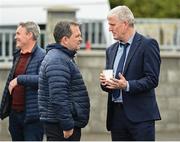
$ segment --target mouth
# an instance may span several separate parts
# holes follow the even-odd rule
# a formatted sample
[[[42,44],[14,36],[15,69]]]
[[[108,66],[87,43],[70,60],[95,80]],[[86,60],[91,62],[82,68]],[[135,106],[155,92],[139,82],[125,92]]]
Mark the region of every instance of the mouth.
[[[16,43],[20,42],[20,40],[16,39],[15,41]]]
[[[76,45],[80,46],[81,44],[81,42],[80,42]]]
[[[117,34],[113,32],[112,32],[113,35]]]

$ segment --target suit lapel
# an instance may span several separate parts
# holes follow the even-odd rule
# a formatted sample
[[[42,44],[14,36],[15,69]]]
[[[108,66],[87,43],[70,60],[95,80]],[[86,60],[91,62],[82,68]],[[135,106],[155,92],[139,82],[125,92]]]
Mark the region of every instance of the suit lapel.
[[[137,33],[136,32],[132,43],[130,47],[130,48],[126,61],[124,69],[124,74],[125,74],[129,64],[134,54],[138,48],[140,46],[138,46],[140,43],[141,38],[140,34]]]

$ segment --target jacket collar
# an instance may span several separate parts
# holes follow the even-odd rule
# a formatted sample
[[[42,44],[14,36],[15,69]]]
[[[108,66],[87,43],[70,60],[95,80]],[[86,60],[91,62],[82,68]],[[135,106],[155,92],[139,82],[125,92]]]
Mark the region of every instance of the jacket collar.
[[[140,34],[136,32],[133,39],[132,43],[130,47],[129,54],[128,54],[124,69],[124,73],[125,73],[132,58],[134,54],[139,47],[140,42],[142,37],[141,36]]]
[[[57,49],[62,51],[70,57],[73,58],[75,56],[76,52],[76,51],[69,50],[69,49],[59,44],[55,43],[51,44],[49,44],[46,48],[46,52],[50,51],[52,49]]]

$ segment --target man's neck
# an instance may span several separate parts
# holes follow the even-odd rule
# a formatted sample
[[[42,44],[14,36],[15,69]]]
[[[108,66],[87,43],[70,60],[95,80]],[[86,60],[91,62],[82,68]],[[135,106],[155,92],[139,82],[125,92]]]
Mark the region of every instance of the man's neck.
[[[34,41],[34,43],[24,46],[26,47],[21,48],[21,52],[22,54],[31,53],[33,48],[34,48],[34,47],[36,43]]]
[[[129,39],[134,35],[135,31],[135,29],[134,28],[130,28],[126,34],[125,38],[123,42],[126,42],[124,43],[128,42]]]

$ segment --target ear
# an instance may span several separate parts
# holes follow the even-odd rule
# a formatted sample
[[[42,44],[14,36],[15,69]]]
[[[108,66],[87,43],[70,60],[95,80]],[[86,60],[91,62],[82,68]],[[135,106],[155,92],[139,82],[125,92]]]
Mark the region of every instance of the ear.
[[[60,40],[66,45],[68,42],[68,38],[69,37],[65,36]]]
[[[33,39],[33,33],[32,32],[28,32],[27,34],[29,38],[29,39]]]
[[[128,21],[124,21],[123,24],[124,22],[124,30],[126,31],[128,29],[129,25]]]
[[[61,39],[61,43],[64,45],[67,45],[68,43],[68,38],[69,37],[65,36]]]

